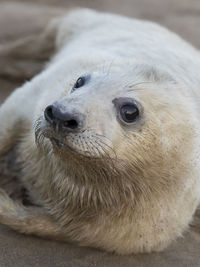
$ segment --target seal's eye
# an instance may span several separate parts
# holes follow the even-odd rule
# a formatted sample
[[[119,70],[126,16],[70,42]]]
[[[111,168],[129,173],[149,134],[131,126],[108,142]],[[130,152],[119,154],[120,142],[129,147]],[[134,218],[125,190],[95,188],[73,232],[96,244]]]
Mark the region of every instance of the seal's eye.
[[[85,77],[79,77],[75,84],[74,83],[73,91],[81,87],[85,84],[85,79],[86,81]]]
[[[141,104],[135,99],[127,97],[120,97],[112,100],[113,103],[117,112],[117,117],[120,122],[124,125],[130,124],[140,120],[142,117],[143,112],[143,108]]]
[[[75,91],[77,89],[84,86],[85,85],[89,82],[91,75],[89,74],[82,76],[78,78],[71,91],[71,93]]]
[[[132,123],[137,119],[139,115],[139,111],[137,106],[133,103],[129,103],[124,105],[123,105],[120,110],[120,113],[122,120],[126,122],[127,123]]]
[[[76,82],[74,86],[75,89],[76,87],[76,89],[81,87],[84,86],[85,82],[85,77],[79,77]]]

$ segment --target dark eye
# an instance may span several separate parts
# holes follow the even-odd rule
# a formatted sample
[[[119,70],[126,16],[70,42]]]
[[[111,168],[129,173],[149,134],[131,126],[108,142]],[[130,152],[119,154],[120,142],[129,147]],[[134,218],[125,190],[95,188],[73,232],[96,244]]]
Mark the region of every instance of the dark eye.
[[[74,86],[74,88],[79,88],[83,86],[84,86],[85,82],[85,77],[81,77],[79,78],[78,78]]]
[[[127,123],[132,123],[138,118],[139,114],[139,110],[137,106],[133,103],[128,103],[130,104],[126,104],[121,107],[120,112],[121,118]]]
[[[84,86],[85,85],[90,81],[91,75],[89,74],[82,76],[78,78],[71,91],[71,93],[75,91],[77,89]]]

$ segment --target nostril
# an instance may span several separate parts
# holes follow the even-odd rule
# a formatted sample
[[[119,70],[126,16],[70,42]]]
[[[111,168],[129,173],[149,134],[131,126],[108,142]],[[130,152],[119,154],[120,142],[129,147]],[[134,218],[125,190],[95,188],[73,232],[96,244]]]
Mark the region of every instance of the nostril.
[[[74,129],[78,128],[78,123],[75,119],[71,119],[71,120],[66,121],[63,123],[63,127],[66,128],[70,129]]]
[[[81,114],[76,114],[65,112],[63,112],[61,108],[58,106],[54,105],[51,105],[47,106],[44,112],[44,116],[47,122],[48,122],[57,129],[67,131],[73,131],[79,129],[82,124]]]
[[[45,118],[47,121],[52,122],[54,118],[53,111],[53,107],[52,106],[48,106],[45,110],[44,114]]]

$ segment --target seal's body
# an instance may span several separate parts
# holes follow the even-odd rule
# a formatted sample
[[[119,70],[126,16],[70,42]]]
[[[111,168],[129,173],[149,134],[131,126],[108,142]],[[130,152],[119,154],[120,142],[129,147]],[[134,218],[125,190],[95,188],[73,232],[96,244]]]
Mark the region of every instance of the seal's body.
[[[200,79],[198,73],[200,66],[199,52],[173,33],[153,23],[125,18],[120,16],[102,13],[84,9],[71,12],[66,16],[53,22],[47,30],[56,44],[56,52],[45,70],[29,82],[14,92],[0,108],[0,154],[2,155],[17,142],[19,160],[23,167],[22,180],[30,190],[33,200],[42,207],[26,208],[15,203],[2,192],[0,198],[0,222],[21,232],[74,242],[84,246],[91,246],[123,254],[161,250],[186,230],[200,201],[200,140],[199,107],[196,99],[199,95]]]

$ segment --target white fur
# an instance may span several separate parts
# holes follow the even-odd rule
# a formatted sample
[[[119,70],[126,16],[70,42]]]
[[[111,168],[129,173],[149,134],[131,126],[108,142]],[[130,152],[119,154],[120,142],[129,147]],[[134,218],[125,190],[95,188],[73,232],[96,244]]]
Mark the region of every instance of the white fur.
[[[140,199],[134,209],[122,206],[117,212],[121,214],[118,220],[108,214],[97,217],[95,222],[77,225],[71,232],[63,231],[73,240],[83,245],[89,245],[124,254],[129,253],[157,251],[164,248],[187,228],[200,201],[200,132],[198,99],[199,95],[200,81],[199,71],[200,67],[200,57],[198,51],[175,34],[154,23],[126,18],[122,16],[96,12],[88,9],[75,10],[52,24],[57,28],[56,39],[57,51],[44,71],[22,87],[14,92],[0,108],[0,152],[5,151],[11,137],[17,131],[25,136],[20,145],[21,154],[29,155],[31,151],[33,157],[37,150],[34,141],[34,135],[33,126],[38,117],[42,116],[46,106],[56,101],[60,101],[66,106],[71,103],[83,113],[87,115],[87,126],[93,129],[99,134],[103,134],[110,141],[112,148],[122,159],[137,165],[140,170],[145,172],[143,177],[150,177],[155,186],[155,191],[145,199]],[[142,103],[144,110],[144,120],[133,129],[124,129],[116,118],[116,114],[112,102],[115,97],[126,97],[133,98]],[[54,167],[52,172],[41,167],[45,160],[44,158],[26,171],[26,183],[30,183],[28,175],[33,176],[38,177],[38,181],[34,181],[37,190],[43,196],[45,191],[44,178],[55,175],[53,181],[62,184],[59,190],[70,187],[70,180],[64,181],[59,177],[63,175]],[[86,87],[70,94],[70,90],[78,77],[89,72],[92,78]],[[53,206],[53,199],[50,205],[40,198],[59,222],[65,225],[64,216],[60,219],[60,213],[71,216]],[[163,183],[156,187],[155,177],[159,179],[163,170],[162,176],[166,178]],[[130,87],[141,82],[148,82],[137,86],[135,90],[129,91]],[[83,196],[87,188],[79,189]],[[158,165],[166,161],[166,165]],[[33,165],[34,159],[28,166]],[[121,169],[125,168],[122,163]],[[73,185],[74,191],[77,186]],[[165,189],[169,186],[170,190]]]

